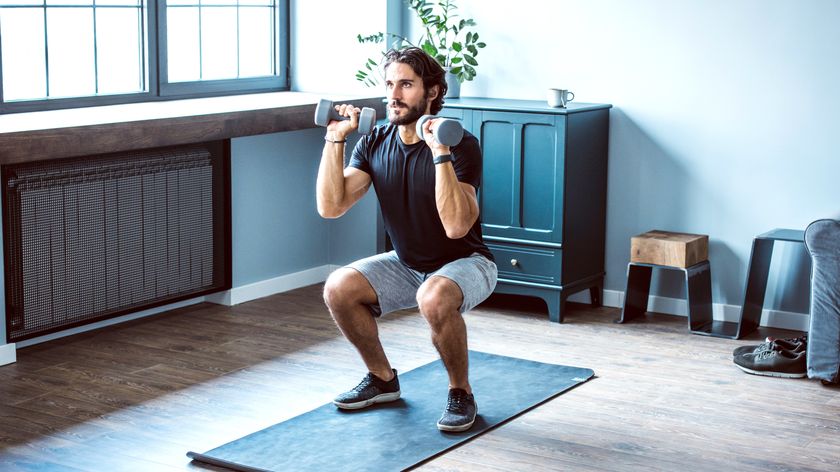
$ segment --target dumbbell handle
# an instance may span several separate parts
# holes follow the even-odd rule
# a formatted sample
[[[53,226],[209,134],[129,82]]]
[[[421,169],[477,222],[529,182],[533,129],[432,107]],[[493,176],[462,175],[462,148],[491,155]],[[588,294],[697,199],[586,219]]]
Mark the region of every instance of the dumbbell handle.
[[[431,119],[435,120],[431,127],[431,132],[440,144],[447,146],[454,146],[460,143],[463,137],[464,130],[462,125],[458,120],[442,118],[432,115],[425,115],[417,121],[417,133],[422,139],[424,135],[423,128],[426,121]]]
[[[334,102],[324,99],[320,99],[316,107],[315,118],[315,124],[319,126],[325,127],[329,125],[330,121],[336,121],[349,120],[349,117],[340,115],[335,109]],[[369,134],[374,128],[376,121],[376,111],[372,108],[366,107],[361,110],[359,117],[359,125],[358,132],[364,134]]]

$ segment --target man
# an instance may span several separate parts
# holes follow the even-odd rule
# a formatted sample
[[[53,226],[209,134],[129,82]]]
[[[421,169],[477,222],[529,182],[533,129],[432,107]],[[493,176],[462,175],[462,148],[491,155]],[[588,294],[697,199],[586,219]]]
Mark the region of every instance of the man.
[[[335,107],[340,114],[351,119],[331,122],[328,127],[317,180],[317,204],[320,215],[331,219],[341,216],[361,198],[372,184],[375,188],[387,231],[396,250],[360,260],[334,272],[326,282],[324,292],[325,301],[338,327],[359,352],[369,372],[357,387],[336,397],[334,403],[341,409],[356,409],[379,403],[397,400],[400,396],[397,371],[391,367],[380,342],[375,317],[394,311],[417,306],[431,328],[432,340],[449,374],[449,393],[447,407],[436,426],[443,431],[465,431],[471,427],[478,412],[468,377],[467,333],[462,315],[489,296],[496,284],[497,269],[490,252],[482,241],[476,194],[481,178],[481,151],[476,138],[466,131],[460,143],[451,148],[436,141],[431,130],[434,119],[424,123],[424,136],[418,136],[415,123],[422,115],[439,113],[447,89],[442,68],[420,48],[399,50],[386,53],[385,66],[389,124],[380,126],[356,145],[348,166],[343,168],[346,136],[358,127],[359,109],[346,104]]]

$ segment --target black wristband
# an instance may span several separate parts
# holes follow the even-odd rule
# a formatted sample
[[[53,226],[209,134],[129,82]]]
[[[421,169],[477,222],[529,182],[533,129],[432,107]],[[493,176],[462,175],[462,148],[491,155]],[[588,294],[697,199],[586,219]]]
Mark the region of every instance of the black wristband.
[[[433,158],[433,161],[435,165],[441,164],[447,162],[451,162],[453,159],[451,154],[443,154]]]
[[[331,139],[324,137],[325,141],[332,143],[346,143],[346,139],[342,140],[329,140]]]

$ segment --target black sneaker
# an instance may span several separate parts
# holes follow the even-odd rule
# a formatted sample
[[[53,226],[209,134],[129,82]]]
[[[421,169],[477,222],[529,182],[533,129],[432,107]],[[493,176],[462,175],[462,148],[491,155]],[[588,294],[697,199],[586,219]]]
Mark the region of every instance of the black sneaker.
[[[772,349],[755,353],[756,354],[749,353],[737,356],[733,360],[737,367],[746,372],[751,374],[776,377],[789,378],[801,378],[806,376],[806,351],[794,352],[777,348]]]
[[[749,353],[756,354],[760,352],[770,350],[777,346],[782,349],[794,352],[801,352],[806,350],[807,346],[807,336],[802,336],[797,338],[777,339],[770,340],[761,344],[757,345],[740,346],[733,351],[733,356],[737,357],[738,356]]]
[[[455,432],[460,432],[465,431],[471,428],[475,420],[478,410],[473,394],[468,394],[464,389],[455,388],[449,390],[447,406],[442,416],[437,423],[438,429],[442,431]]]
[[[394,373],[394,377],[389,381],[383,381],[372,373],[368,373],[362,381],[353,389],[337,396],[333,401],[334,405],[342,409],[360,409],[378,403],[390,402],[399,399],[401,394],[396,370],[392,369]]]

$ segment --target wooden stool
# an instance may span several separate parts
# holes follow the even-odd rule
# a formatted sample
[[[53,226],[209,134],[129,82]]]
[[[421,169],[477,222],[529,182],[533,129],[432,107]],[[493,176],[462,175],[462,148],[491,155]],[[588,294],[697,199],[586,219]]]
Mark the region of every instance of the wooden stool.
[[[708,259],[708,236],[660,231],[651,231],[631,238],[631,260],[628,266],[627,282],[623,309],[618,323],[624,323],[646,313],[653,269],[681,270],[685,277],[688,308],[688,322],[690,332],[694,334],[733,338],[737,337],[738,323],[713,320],[712,311],[711,275]]]

